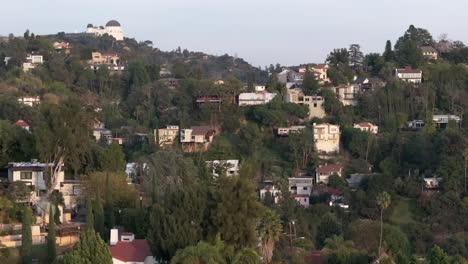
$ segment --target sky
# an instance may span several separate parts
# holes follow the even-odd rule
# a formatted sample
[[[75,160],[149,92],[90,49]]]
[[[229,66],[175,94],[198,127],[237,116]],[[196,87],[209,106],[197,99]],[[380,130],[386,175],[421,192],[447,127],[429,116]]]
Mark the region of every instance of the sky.
[[[236,55],[255,66],[262,66],[278,63],[282,65],[296,65],[304,63],[321,63],[333,48],[342,48],[354,43],[360,44],[364,52],[382,52],[388,38],[393,42],[412,24],[429,30],[436,39],[443,33],[447,33],[449,39],[458,40],[468,43],[467,20],[468,1],[463,0],[273,0],[26,0],[5,0],[2,4],[2,16],[0,16],[0,35],[22,35],[27,28],[34,34],[51,34],[59,32],[83,32],[87,24],[102,25],[113,18],[121,23],[126,36],[134,38],[139,41],[151,40],[158,49],[170,51],[179,47],[194,51],[200,51],[215,55]]]

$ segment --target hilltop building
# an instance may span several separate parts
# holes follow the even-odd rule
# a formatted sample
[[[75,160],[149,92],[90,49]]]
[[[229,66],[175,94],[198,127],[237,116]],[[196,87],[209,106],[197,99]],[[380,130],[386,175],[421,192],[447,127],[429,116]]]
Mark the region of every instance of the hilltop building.
[[[120,41],[124,40],[124,33],[122,28],[119,22],[115,20],[110,20],[105,26],[105,27],[102,26],[96,27],[91,24],[88,24],[86,31],[86,33],[91,34],[93,34],[97,36],[101,36],[105,34],[106,34],[113,37],[117,40]]]

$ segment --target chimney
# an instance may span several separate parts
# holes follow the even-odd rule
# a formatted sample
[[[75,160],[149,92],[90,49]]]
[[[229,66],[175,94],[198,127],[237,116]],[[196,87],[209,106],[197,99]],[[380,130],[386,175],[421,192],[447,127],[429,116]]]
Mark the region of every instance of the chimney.
[[[135,235],[132,233],[122,233],[121,237],[121,241],[124,242],[131,242],[135,239]]]
[[[116,245],[118,241],[118,229],[111,229],[110,236],[109,244],[112,246]]]
[[[39,161],[37,159],[31,159],[31,163],[35,164]]]

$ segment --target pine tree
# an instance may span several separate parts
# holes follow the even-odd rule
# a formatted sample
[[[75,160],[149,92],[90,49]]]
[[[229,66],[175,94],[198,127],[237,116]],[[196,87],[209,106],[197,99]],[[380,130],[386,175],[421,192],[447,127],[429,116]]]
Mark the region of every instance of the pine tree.
[[[362,53],[361,48],[359,44],[351,44],[349,50],[349,61],[351,66],[355,68],[358,67],[362,66],[364,58],[363,51]]]
[[[115,225],[115,217],[114,213],[113,200],[111,188],[109,180],[109,176],[107,173],[106,178],[105,201],[105,225],[107,229],[112,229]]]
[[[88,198],[86,202],[86,229],[93,229],[94,231],[94,217],[92,204],[91,199]]]
[[[102,237],[104,237],[105,233],[104,222],[104,212],[100,196],[99,186],[97,186],[96,191],[96,196],[95,198],[93,211],[94,213],[94,226],[97,233]]]
[[[389,40],[387,40],[384,53],[383,54],[384,59],[386,62],[390,62],[391,61],[394,59],[394,56],[392,48],[391,41]]]
[[[32,219],[32,212],[30,208],[24,208],[22,214],[22,242],[20,252],[23,264],[28,264],[32,262],[31,250],[32,246],[32,233],[31,229]]]
[[[54,213],[54,207],[51,203],[50,205],[49,216],[48,230],[47,241],[47,251],[48,255],[47,255],[49,263],[53,263],[56,257],[56,235]]]

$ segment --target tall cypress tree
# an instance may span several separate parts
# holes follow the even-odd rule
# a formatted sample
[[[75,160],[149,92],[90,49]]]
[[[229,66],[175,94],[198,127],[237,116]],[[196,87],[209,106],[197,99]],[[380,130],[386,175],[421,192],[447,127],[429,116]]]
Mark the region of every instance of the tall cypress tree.
[[[32,261],[31,251],[32,245],[32,233],[31,229],[32,219],[32,212],[30,208],[24,208],[22,214],[22,243],[20,251],[22,262],[24,264],[30,264]]]
[[[94,229],[94,217],[92,204],[91,199],[88,198],[86,201],[86,228],[87,230],[92,229]]]
[[[387,40],[384,53],[383,52],[383,56],[386,62],[392,61],[394,59],[394,55],[392,50],[391,41],[389,40]]]
[[[49,263],[53,263],[56,257],[56,236],[54,212],[54,208],[53,204],[50,204],[49,217],[48,229],[47,242],[47,255]]]
[[[115,225],[115,217],[114,213],[113,200],[110,183],[109,180],[109,175],[107,172],[106,179],[105,199],[105,225],[107,229],[112,229]]]
[[[94,223],[95,231],[99,233],[101,237],[105,237],[104,218],[104,212],[102,204],[100,195],[99,186],[97,186],[96,191],[96,195],[94,203]]]

